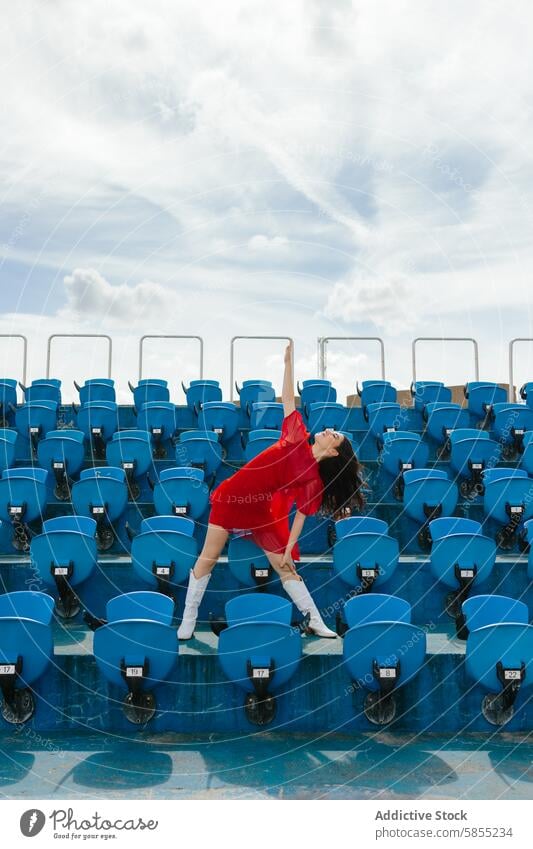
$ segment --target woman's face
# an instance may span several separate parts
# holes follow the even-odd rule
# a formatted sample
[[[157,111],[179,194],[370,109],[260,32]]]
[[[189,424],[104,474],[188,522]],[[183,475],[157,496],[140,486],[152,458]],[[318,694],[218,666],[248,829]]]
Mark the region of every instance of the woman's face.
[[[322,452],[332,448],[337,450],[340,445],[345,438],[345,436],[334,429],[328,428],[315,434],[314,440],[321,450]]]

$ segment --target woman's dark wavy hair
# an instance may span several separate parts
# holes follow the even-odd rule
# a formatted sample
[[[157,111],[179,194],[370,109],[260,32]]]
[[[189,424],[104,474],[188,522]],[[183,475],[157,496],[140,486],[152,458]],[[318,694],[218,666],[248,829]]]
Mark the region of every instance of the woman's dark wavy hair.
[[[366,502],[364,491],[367,487],[363,475],[364,468],[355,454],[350,440],[345,437],[337,448],[338,455],[324,458],[318,463],[319,472],[324,486],[324,493],[320,513],[332,515],[336,520],[353,512],[362,510]]]

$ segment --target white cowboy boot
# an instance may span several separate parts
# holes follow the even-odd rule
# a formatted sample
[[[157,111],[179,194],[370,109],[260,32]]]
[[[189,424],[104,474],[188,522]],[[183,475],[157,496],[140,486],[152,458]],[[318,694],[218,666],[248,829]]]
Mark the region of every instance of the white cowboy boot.
[[[302,580],[294,580],[290,579],[283,582],[282,586],[302,614],[310,616],[308,631],[320,637],[331,638],[337,637],[336,633],[326,627],[314,602],[305,584]]]
[[[189,640],[193,635],[197,619],[198,609],[210,578],[212,574],[208,574],[198,579],[195,576],[193,570],[190,570],[189,582],[186,596],[185,605],[182,621],[177,633],[178,639],[183,640]]]

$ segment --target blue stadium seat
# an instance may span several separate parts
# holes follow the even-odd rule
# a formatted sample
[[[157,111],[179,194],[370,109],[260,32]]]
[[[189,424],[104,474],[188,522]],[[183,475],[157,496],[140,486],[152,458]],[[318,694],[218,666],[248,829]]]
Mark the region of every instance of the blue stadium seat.
[[[41,581],[57,595],[55,611],[64,619],[73,618],[80,610],[80,601],[74,588],[84,583],[91,576],[97,564],[96,529],[96,522],[91,518],[74,516],[62,516],[43,522],[42,533],[31,540],[30,551],[32,566]]]
[[[298,630],[290,626],[291,602],[265,593],[239,596],[226,604],[226,618],[229,627],[222,631],[219,638],[218,651],[219,662],[227,678],[246,693],[244,707],[247,718],[252,725],[265,726],[272,722],[276,713],[276,703],[275,694],[286,685],[298,669],[302,653],[301,638]]]
[[[427,404],[435,402],[447,403],[451,402],[452,394],[450,389],[441,382],[435,381],[417,381],[412,383],[410,388],[411,394],[414,400],[414,406],[415,410],[422,412]]]
[[[401,599],[379,595],[354,597],[344,605],[344,614],[349,627],[344,637],[343,658],[353,684],[355,694],[361,689],[368,690],[364,704],[365,715],[372,724],[383,725],[391,722],[396,716],[395,693],[418,673],[425,660],[426,652],[426,634],[422,629],[410,623],[410,615],[407,603]]]
[[[281,431],[262,428],[249,431],[248,440],[244,448],[244,457],[246,462],[248,462],[256,457],[260,453],[281,438]]]
[[[284,417],[283,403],[275,402],[258,401],[251,404],[250,413],[250,427],[253,431],[258,429],[280,431],[281,429]]]
[[[161,593],[172,596],[173,585],[185,582],[188,578],[190,570],[194,567],[198,554],[197,540],[193,537],[194,529],[194,522],[188,518],[176,516],[157,516],[142,521],[139,534],[132,541],[131,555],[134,570],[140,579]]]
[[[526,403],[529,408],[533,410],[533,382],[527,382],[521,387],[519,392],[520,396]]]
[[[485,490],[483,500],[483,507],[486,515],[502,526],[497,532],[496,539],[498,546],[504,550],[511,550],[515,545],[524,522],[533,517],[533,501],[530,494],[533,483],[524,469],[486,469],[483,474],[483,482]]]
[[[335,523],[336,535],[338,541],[348,534],[357,533],[371,533],[388,535],[389,531],[388,523],[383,520],[372,517],[364,516],[356,516],[340,519]]]
[[[485,420],[487,416],[487,409],[496,403],[507,401],[507,391],[496,383],[483,381],[474,381],[466,384],[464,391],[465,396],[468,402],[468,408],[471,413],[479,419]]]
[[[15,415],[15,422],[16,428],[20,435],[30,441],[33,456],[36,456],[38,442],[47,435],[49,431],[55,430],[57,426],[58,406],[55,401],[45,401],[27,403],[17,409]]]
[[[429,532],[429,523],[434,519],[453,515],[458,499],[458,492],[456,484],[450,480],[444,470],[434,469],[414,469],[404,472],[404,487],[403,500],[405,513],[421,526],[418,536],[418,540],[421,550],[429,550],[431,543],[431,538]]]
[[[111,466],[122,468],[125,473],[128,486],[129,496],[132,500],[136,500],[141,492],[140,479],[147,476],[148,472],[152,465],[152,438],[150,432],[136,429],[115,432],[111,441],[107,443],[106,452],[107,463]]]
[[[79,400],[82,405],[92,402],[98,402],[102,401],[111,402],[116,402],[116,396],[114,380],[103,378],[93,378],[85,381],[84,385],[80,386],[75,380],[74,385],[79,394]]]
[[[28,551],[31,532],[27,524],[38,519],[42,520],[46,505],[48,471],[35,467],[19,467],[3,471],[0,481],[0,520],[11,524],[13,531],[12,544],[18,551]]]
[[[170,402],[156,401],[150,401],[142,405],[137,414],[137,425],[139,429],[147,431],[152,435],[154,446],[154,458],[164,460],[167,456],[169,443],[173,441],[177,428],[177,419],[176,406]]]
[[[144,404],[161,402],[166,403],[170,403],[170,394],[167,381],[160,379],[140,379],[136,388],[128,381],[129,387],[133,395],[134,406],[137,411],[141,410]]]
[[[4,720],[11,724],[20,725],[30,719],[35,711],[35,702],[31,686],[45,673],[53,655],[52,616],[54,601],[52,597],[44,593],[29,591],[20,591],[0,595],[0,686],[3,698],[1,710]]]
[[[201,404],[201,409],[198,415],[198,429],[211,431],[217,434],[221,443],[226,444],[236,432],[238,426],[239,416],[237,408],[234,403],[218,401],[206,401]]]
[[[485,469],[491,468],[498,463],[501,455],[501,445],[490,438],[488,432],[472,428],[460,428],[451,432],[449,437],[450,449],[450,465],[452,469],[460,479],[460,490],[462,497],[471,498],[484,493],[483,473]]]
[[[68,501],[71,497],[71,482],[81,469],[83,464],[85,451],[84,440],[85,436],[82,431],[69,428],[61,430],[53,430],[48,432],[45,438],[38,443],[37,454],[38,461],[41,466],[53,475],[55,482],[54,494],[59,500]]]
[[[204,481],[204,472],[200,469],[189,467],[177,467],[161,471],[159,481],[154,490],[154,503],[156,512],[160,515],[187,516],[195,520],[199,520],[207,508],[209,501],[209,490]]]
[[[297,384],[297,390],[301,400],[301,410],[304,420],[307,420],[311,404],[319,402],[326,403],[335,403],[337,400],[337,392],[329,380],[323,379],[309,379]]]
[[[523,533],[523,540],[526,546],[524,546],[528,553],[528,578],[533,581],[533,544],[532,546],[533,538],[533,520],[529,520],[525,522]]]
[[[457,519],[453,529],[443,533],[442,524],[455,520],[443,519],[436,519],[428,525],[432,541],[430,565],[433,576],[450,590],[445,603],[446,612],[455,620],[457,636],[462,639],[466,638],[465,622],[462,613],[462,605],[476,585],[484,583],[491,575],[496,559],[496,546],[494,541],[483,534],[481,524],[470,519]]]
[[[533,431],[527,431],[524,435],[522,446],[522,453],[520,461],[520,465],[521,469],[525,470],[528,475],[533,476]]]
[[[244,411],[248,419],[251,414],[253,404],[259,402],[268,403],[276,401],[276,393],[271,381],[263,380],[244,380],[240,389],[236,381],[235,386],[239,396],[240,406]]]
[[[254,542],[250,535],[246,534],[242,536],[231,536],[228,547],[228,566],[231,573],[241,585],[251,588],[262,588],[273,579],[275,575],[266,554]]]
[[[324,402],[319,401],[308,404],[307,428],[313,435],[322,430],[328,428],[340,431],[346,427],[348,416],[348,409],[341,404],[333,402]]]
[[[361,407],[365,410],[369,404],[380,403],[395,403],[397,399],[397,391],[389,381],[381,380],[367,380],[362,382],[361,387],[357,381],[356,391],[361,400]]]
[[[107,604],[107,623],[96,629],[94,636],[94,656],[101,673],[115,687],[128,691],[123,703],[124,714],[128,721],[136,725],[145,725],[155,714],[157,704],[153,689],[167,680],[175,665],[178,654],[178,643],[172,621],[174,602],[167,596],[147,591],[128,593],[110,600]]]
[[[23,392],[24,396],[25,404],[45,401],[55,402],[57,406],[61,406],[61,381],[56,379],[39,379],[32,381],[31,386],[25,386],[20,382],[19,385]]]
[[[503,445],[503,457],[507,460],[514,460],[522,451],[522,446],[525,433],[533,430],[533,409],[521,404],[514,404],[506,402],[491,405],[489,418],[493,435]]]
[[[533,627],[528,624],[528,611],[526,605],[513,599],[497,596],[478,596],[467,600],[463,606],[469,633],[467,641],[465,662],[467,675],[488,693],[483,699],[481,707],[484,718],[492,725],[502,726],[513,717],[515,704],[522,691],[533,683]]]
[[[403,476],[405,471],[415,468],[425,468],[429,458],[429,447],[422,440],[420,435],[407,431],[384,432],[378,439],[379,451],[378,461],[389,475],[394,478],[394,494],[396,498],[401,499],[403,492],[404,483]]]
[[[368,423],[370,432],[377,440],[382,438],[384,433],[400,430],[402,418],[400,405],[396,403],[377,403],[370,404],[363,410],[364,418]]]
[[[205,402],[222,402],[222,391],[220,387],[219,381],[199,379],[200,380],[191,380],[187,389],[182,381],[182,387],[185,394],[188,408],[198,416],[201,408]]]
[[[88,468],[81,472],[79,480],[72,486],[72,505],[76,514],[93,518],[97,523],[96,537],[98,549],[102,551],[108,550],[113,544],[115,537],[113,525],[122,515],[126,508],[128,500],[128,490],[125,473],[122,468],[108,467]]]
[[[423,416],[426,426],[426,431],[430,437],[439,447],[437,455],[438,459],[445,459],[449,457],[450,449],[450,436],[452,431],[459,428],[468,428],[470,423],[469,411],[458,404],[442,402],[431,402],[424,407]]]
[[[15,430],[4,428],[0,430],[0,473],[11,466],[15,461],[16,443],[18,434]]]
[[[13,379],[3,378],[0,381],[0,427],[5,428],[13,427],[14,421],[15,409],[17,405],[17,381]]]
[[[204,471],[205,478],[214,477],[222,462],[222,449],[217,434],[211,431],[190,430],[181,433],[175,448],[175,456],[179,466],[190,466],[199,468]]]
[[[119,428],[118,407],[115,402],[99,401],[91,401],[80,408],[77,412],[77,426],[82,431],[89,442],[94,459],[104,460],[106,453],[106,445],[112,438],[115,433]]]
[[[336,540],[333,551],[333,564],[335,574],[346,584],[360,593],[367,593],[387,583],[394,573],[399,561],[399,546],[398,541],[389,535],[377,532],[361,530],[347,534]]]

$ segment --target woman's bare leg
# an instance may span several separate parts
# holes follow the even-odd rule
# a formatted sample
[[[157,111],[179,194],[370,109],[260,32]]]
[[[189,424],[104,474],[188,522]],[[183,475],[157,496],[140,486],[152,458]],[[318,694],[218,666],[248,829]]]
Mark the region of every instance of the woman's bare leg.
[[[282,565],[282,555],[265,551],[267,557],[273,568],[280,577],[285,591],[303,615],[309,615],[308,632],[322,637],[333,638],[337,636],[335,632],[329,629],[325,624],[302,578],[288,565]]]
[[[198,579],[211,573],[219,558],[220,554],[223,549],[229,535],[228,531],[220,526],[212,524],[208,524],[207,532],[203,547],[201,552],[197,559],[193,569],[194,576]]]
[[[282,583],[287,580],[301,580],[295,569],[293,570],[287,565],[282,566],[282,562],[283,558],[281,554],[270,552],[265,550],[264,552],[268,559],[272,567],[280,577]]]

